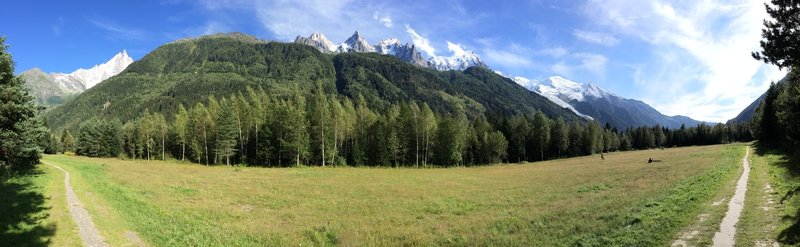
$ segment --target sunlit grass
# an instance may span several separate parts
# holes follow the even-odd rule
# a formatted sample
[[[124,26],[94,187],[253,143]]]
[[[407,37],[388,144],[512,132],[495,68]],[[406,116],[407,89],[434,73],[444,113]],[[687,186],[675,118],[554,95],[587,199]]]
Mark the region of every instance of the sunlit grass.
[[[126,227],[137,232],[149,243],[156,246],[198,245],[254,246],[267,244],[362,245],[555,245],[663,245],[671,241],[680,227],[691,222],[696,216],[700,204],[706,203],[722,184],[736,176],[745,147],[741,144],[611,153],[603,160],[596,156],[535,163],[447,169],[335,168],[286,168],[282,169],[215,167],[170,162],[97,159],[69,156],[49,156],[45,159],[62,165],[79,177],[79,194],[91,194],[96,202],[107,205],[89,210],[124,222],[96,220],[99,228],[111,235],[119,235]],[[664,162],[646,164],[651,157]]]

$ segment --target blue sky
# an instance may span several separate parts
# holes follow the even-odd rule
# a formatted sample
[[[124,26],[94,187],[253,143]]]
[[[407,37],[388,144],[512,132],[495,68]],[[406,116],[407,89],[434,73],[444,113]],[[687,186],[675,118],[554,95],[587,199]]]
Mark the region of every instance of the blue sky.
[[[557,75],[582,83],[592,82],[617,95],[642,100],[668,115],[680,114],[707,121],[724,121],[731,118],[767,89],[770,81],[779,80],[786,73],[750,58],[750,52],[758,49],[762,19],[767,17],[761,0],[706,1],[702,0],[674,1],[657,0],[649,1],[608,0],[562,1],[541,0],[519,1],[396,1],[326,0],[286,0],[268,1],[248,0],[192,1],[174,0],[152,1],[28,1],[8,1],[0,18],[0,35],[7,36],[7,43],[17,63],[17,73],[37,66],[48,72],[66,72],[104,62],[125,48],[135,60],[163,44],[180,38],[220,32],[240,31],[268,40],[291,41],[298,35],[306,36],[315,31],[323,33],[335,43],[342,42],[357,30],[372,43],[391,37],[423,47],[424,55],[449,56],[456,47],[475,51],[491,68],[505,74],[538,80]]]

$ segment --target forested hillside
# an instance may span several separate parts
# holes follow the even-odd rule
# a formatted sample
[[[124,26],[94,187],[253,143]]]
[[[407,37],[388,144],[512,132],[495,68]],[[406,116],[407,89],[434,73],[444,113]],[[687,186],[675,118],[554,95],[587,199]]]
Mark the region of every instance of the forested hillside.
[[[316,83],[321,84],[325,93],[337,93],[353,99],[359,94],[363,96],[371,109],[384,110],[390,105],[411,100],[428,103],[434,112],[453,113],[457,105],[464,105],[471,119],[483,113],[489,116],[509,116],[515,114],[532,114],[539,109],[551,118],[562,117],[569,121],[579,119],[576,115],[527,90],[508,79],[482,68],[474,68],[463,71],[442,72],[416,67],[390,56],[375,54],[345,53],[333,56],[321,53],[311,46],[263,41],[241,34],[207,36],[177,41],[160,47],[131,65],[122,73],[88,90],[75,99],[48,113],[47,118],[52,129],[65,129],[76,130],[79,123],[93,116],[106,116],[126,121],[140,115],[145,109],[170,115],[176,112],[179,104],[190,106],[209,96],[221,97],[244,91],[246,87],[262,88],[270,95],[285,99],[296,93],[309,94]]]

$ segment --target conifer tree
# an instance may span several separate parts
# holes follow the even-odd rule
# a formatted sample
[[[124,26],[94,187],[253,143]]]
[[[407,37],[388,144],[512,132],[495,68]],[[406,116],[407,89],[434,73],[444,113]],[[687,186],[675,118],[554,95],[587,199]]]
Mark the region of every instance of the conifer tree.
[[[234,110],[231,102],[224,98],[220,102],[220,114],[217,119],[216,128],[216,147],[215,152],[224,160],[226,165],[231,165],[230,158],[235,155],[237,142],[238,126]]]
[[[569,128],[565,122],[564,119],[559,117],[553,125],[553,128],[551,128],[551,136],[552,150],[556,150],[557,157],[562,157],[562,154],[568,150],[570,144],[569,141]]]
[[[14,76],[14,63],[11,55],[7,51],[8,47],[5,43],[5,37],[0,37],[0,141],[0,175],[12,170],[18,170],[29,169],[38,164],[42,148],[37,145],[37,140],[46,135],[46,131],[41,120],[37,119],[37,108],[33,102],[33,98],[27,91],[22,80]]]
[[[69,131],[65,129],[65,130],[62,131],[62,134],[60,139],[62,144],[63,150],[66,152],[75,152],[75,142],[74,138]]]
[[[771,0],[771,4],[765,4],[766,11],[771,18],[763,21],[762,38],[760,44],[763,50],[759,52],[753,52],[752,55],[755,59],[779,66],[781,68],[785,68],[796,69],[800,62],[800,16],[800,1],[794,0]]]

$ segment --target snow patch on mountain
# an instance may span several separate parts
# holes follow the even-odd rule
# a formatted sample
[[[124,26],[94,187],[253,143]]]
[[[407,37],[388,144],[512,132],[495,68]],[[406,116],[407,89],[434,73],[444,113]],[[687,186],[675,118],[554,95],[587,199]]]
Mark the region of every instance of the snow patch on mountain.
[[[535,80],[517,76],[511,78],[513,81],[531,91],[543,96],[552,102],[562,107],[570,110],[580,116],[587,119],[592,120],[592,117],[581,113],[574,108],[573,106],[563,99],[559,97],[560,93],[554,86],[546,86]],[[561,88],[574,88],[577,83],[569,81],[560,77],[552,77],[547,79],[548,83],[557,85]],[[577,88],[580,88],[579,83]],[[502,75],[502,73],[497,73]]]
[[[579,101],[584,101],[584,93],[585,91],[583,85],[579,83],[571,81],[559,76],[553,76],[548,78],[543,82],[537,85],[534,91],[542,95],[548,95],[556,97],[566,102],[569,102],[574,100]]]

